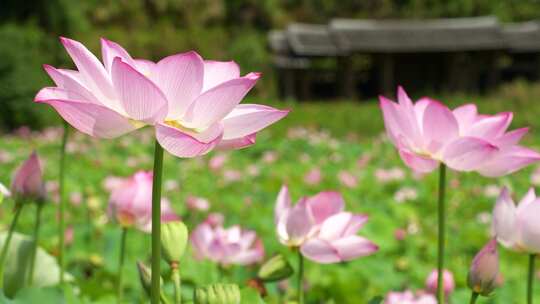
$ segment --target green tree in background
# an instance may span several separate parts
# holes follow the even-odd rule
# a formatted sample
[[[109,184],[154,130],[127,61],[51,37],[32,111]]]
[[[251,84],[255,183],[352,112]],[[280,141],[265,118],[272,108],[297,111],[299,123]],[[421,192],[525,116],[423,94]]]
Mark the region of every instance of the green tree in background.
[[[265,75],[255,93],[264,96],[274,96],[272,70],[266,43],[266,32],[273,28],[282,28],[293,21],[323,23],[334,17],[363,18],[426,18],[495,15],[503,21],[516,21],[540,18],[540,0],[511,0],[503,1],[481,0],[310,0],[92,0],[82,1],[60,0],[37,0],[31,1],[3,0],[0,15],[0,99],[4,109],[0,115],[0,128],[14,128],[20,125],[40,127],[55,120],[56,115],[49,115],[45,107],[32,107],[32,99],[38,89],[49,81],[40,67],[44,63],[67,67],[72,65],[62,50],[58,39],[59,35],[71,37],[84,42],[95,52],[99,54],[99,37],[105,37],[119,42],[135,56],[157,60],[164,55],[194,49],[206,57],[216,59],[233,59],[239,62],[244,71],[262,71]]]

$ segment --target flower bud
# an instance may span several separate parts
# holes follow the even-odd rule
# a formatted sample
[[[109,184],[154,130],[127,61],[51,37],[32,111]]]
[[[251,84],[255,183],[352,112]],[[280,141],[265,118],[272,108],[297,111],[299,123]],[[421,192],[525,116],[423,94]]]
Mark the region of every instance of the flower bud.
[[[294,272],[291,266],[286,258],[282,254],[278,254],[273,257],[265,262],[260,268],[257,275],[259,279],[265,282],[270,282],[279,281],[287,278],[291,276]]]
[[[447,296],[453,292],[455,288],[455,283],[454,278],[452,272],[448,271],[449,270],[444,270],[443,273],[443,289],[446,296]],[[438,282],[438,272],[437,270],[433,270],[430,274],[426,280],[426,287],[427,291],[433,294],[436,294],[437,290]]]
[[[139,261],[137,261],[137,265],[140,281],[142,286],[146,293],[150,296],[151,290],[151,269],[148,267],[143,263]],[[160,285],[162,285],[163,281],[161,277],[160,278]]]
[[[202,287],[197,287],[194,291],[194,304],[239,304],[241,300],[241,296],[240,291],[238,286],[234,284],[222,284],[218,283]]]
[[[186,249],[189,237],[188,230],[184,223],[180,221],[175,221],[171,222],[168,222],[161,225],[161,245],[163,254],[163,258],[170,264],[175,263],[179,263]]]
[[[477,254],[473,260],[469,273],[468,280],[468,285],[470,289],[479,294],[487,297],[497,286],[499,270],[499,260],[497,248],[497,243],[496,239],[493,239]]]
[[[34,151],[26,161],[19,167],[15,173],[11,187],[13,196],[18,203],[21,203],[27,200],[35,201],[40,203],[44,201],[46,194],[45,185],[43,181],[41,165],[37,153]]]

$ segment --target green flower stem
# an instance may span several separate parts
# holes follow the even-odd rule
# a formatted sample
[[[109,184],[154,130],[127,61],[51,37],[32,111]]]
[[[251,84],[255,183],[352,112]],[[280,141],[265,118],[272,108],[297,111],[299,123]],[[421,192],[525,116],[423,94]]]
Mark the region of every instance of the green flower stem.
[[[304,260],[303,255],[302,255],[300,250],[298,248],[298,275],[297,280],[298,300],[298,304],[304,304],[304,287],[303,283],[304,269]]]
[[[174,284],[174,286],[175,304],[180,304],[182,303],[181,290],[181,278],[180,274],[177,263],[176,265],[171,265],[172,270],[171,275],[172,280]]]
[[[470,304],[475,304],[479,296],[479,293],[473,291],[471,295]]]
[[[69,127],[68,123],[64,120],[64,125],[63,134],[60,152],[59,175],[59,189],[60,201],[58,209],[59,217],[59,228],[58,232],[59,240],[59,248],[58,257],[60,269],[59,276],[59,280],[61,286],[64,282],[65,260],[64,252],[65,248],[65,222],[64,213],[66,203],[65,194],[65,187],[64,183],[65,169],[66,149],[69,131]]]
[[[528,281],[527,288],[527,304],[532,304],[533,302],[533,286],[535,274],[535,266],[536,254],[531,254],[529,257]]]
[[[159,296],[159,301],[163,304],[171,304],[170,300],[167,297],[163,291],[161,289]]]
[[[439,178],[438,201],[438,253],[437,270],[438,274],[437,291],[437,295],[438,303],[445,303],[445,297],[444,290],[443,279],[445,248],[445,206],[446,170],[446,166],[441,163],[439,170]]]
[[[128,229],[125,227],[122,228],[121,237],[121,243],[118,268],[117,280],[118,278],[116,289],[117,299],[117,303],[121,303],[122,302],[123,292],[123,268],[125,257],[125,249]]]
[[[4,271],[5,263],[7,256],[7,254],[12,237],[12,235],[17,224],[20,214],[22,211],[24,204],[20,204],[22,205],[16,206],[15,214],[13,219],[9,228],[8,234],[5,240],[3,245],[2,250],[0,257],[0,289],[3,289],[4,283]]]
[[[37,252],[39,241],[39,234],[41,223],[41,215],[43,207],[43,203],[38,203],[36,207],[36,215],[34,228],[33,235],[33,246],[31,254],[28,275],[28,279],[27,284],[28,286],[32,286],[34,277],[34,273],[35,263]]]
[[[155,144],[153,177],[152,196],[152,245],[151,278],[151,304],[158,304],[160,301],[160,277],[161,247],[160,233],[161,221],[161,189],[163,165],[163,149],[156,140]]]

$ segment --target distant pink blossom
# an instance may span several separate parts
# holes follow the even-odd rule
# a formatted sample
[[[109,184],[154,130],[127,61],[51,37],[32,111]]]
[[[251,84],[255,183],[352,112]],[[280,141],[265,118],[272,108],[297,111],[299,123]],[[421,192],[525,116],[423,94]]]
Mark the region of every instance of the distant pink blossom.
[[[114,176],[109,176],[105,178],[102,184],[103,188],[108,191],[112,191],[122,185],[125,181],[125,179],[120,177]]]
[[[391,292],[386,295],[384,304],[437,304],[437,300],[433,295],[429,294],[419,294],[415,295],[412,291],[408,290],[403,292]]]
[[[126,179],[120,184],[113,189],[109,200],[108,215],[111,220],[116,222],[123,227],[134,227],[144,232],[151,233],[151,228],[152,190],[153,176],[152,172],[139,171],[132,176]],[[169,202],[166,198],[162,198],[161,205],[161,218],[162,222],[174,221],[179,219],[172,208]]]
[[[449,183],[450,188],[453,189],[458,189],[460,186],[460,180],[456,178],[452,178]]]
[[[32,134],[30,127],[26,126],[21,126],[14,131],[14,134],[18,137],[25,139],[27,139],[31,137],[31,132]]]
[[[540,186],[540,166],[538,167],[537,167],[531,175],[530,179],[532,184],[536,186]]]
[[[351,173],[343,170],[338,173],[338,180],[345,186],[349,188],[354,188],[358,185],[358,181],[356,177]]]
[[[316,167],[316,168],[311,169],[304,177],[304,182],[309,185],[316,185],[320,183],[322,179],[322,174],[320,169]]]
[[[499,195],[501,191],[501,187],[500,187],[497,185],[490,184],[492,185],[488,185],[484,188],[483,195],[489,198],[495,198]]]
[[[139,167],[140,162],[139,161],[136,157],[130,157],[132,156],[126,158],[125,162],[127,166],[132,168]]]
[[[215,227],[223,225],[224,221],[224,215],[219,213],[215,213],[215,212],[209,214],[204,222],[208,224],[212,227]]]
[[[343,211],[344,207],[344,201],[340,193],[334,192],[322,192],[314,196],[301,198],[293,207],[287,186],[283,186],[277,198],[275,210],[275,220],[278,238],[281,243],[292,248],[299,248],[302,254],[309,259],[316,262],[326,264],[352,260],[364,256],[370,255],[377,251],[378,247],[368,239],[358,236],[357,233],[368,220],[368,216]]]
[[[66,246],[70,246],[73,243],[74,239],[74,230],[73,226],[69,225],[71,226],[66,227],[66,229],[64,232],[64,241]]]
[[[248,167],[246,169],[248,175],[252,177],[255,177],[259,175],[260,174],[260,170],[258,166],[254,164],[250,164],[252,165],[248,165]]]
[[[405,177],[405,173],[401,168],[393,167],[395,168],[386,169],[380,168],[375,171],[375,176],[378,182],[382,183],[386,183],[391,182],[403,180]]]
[[[366,167],[370,161],[371,159],[371,154],[367,153],[363,153],[358,159],[357,162],[357,166],[361,169]]]
[[[223,171],[223,177],[226,183],[227,182],[235,182],[241,180],[243,176],[242,172],[233,169],[230,169]]]
[[[71,192],[69,198],[70,203],[75,206],[79,206],[82,202],[83,197],[81,193],[79,192]]]
[[[525,166],[540,160],[540,155],[536,151],[517,145],[522,137],[527,133],[528,129],[524,128],[506,132],[514,115],[510,112],[501,113],[494,115],[486,115],[478,114],[476,105],[472,104],[464,105],[452,110],[443,104],[430,98],[423,98],[414,104],[401,87],[398,87],[398,104],[381,96],[380,104],[388,137],[397,149],[404,163],[415,171],[430,172],[435,170],[441,162],[457,171],[475,171],[485,176],[494,177],[506,175],[519,170]]]
[[[166,180],[164,183],[164,190],[167,191],[172,191],[177,190],[179,189],[179,185],[178,181],[174,180]]]
[[[443,273],[443,287],[445,295],[448,296],[455,290],[455,283],[453,273],[445,269]],[[426,290],[430,293],[435,295],[437,291],[438,281],[438,274],[437,270],[433,270],[429,275],[426,280]]]
[[[212,226],[207,223],[202,223],[195,228],[191,235],[191,241],[194,251],[195,257],[199,259],[208,259],[225,266],[233,264],[242,265],[248,265],[257,263],[263,260],[264,256],[264,249],[263,244],[254,231],[242,229],[239,225],[226,229],[221,226]]]
[[[256,133],[286,116],[288,112],[257,104],[239,104],[259,79],[261,73],[250,73],[241,77],[239,65],[232,61],[227,62],[204,60],[194,51],[168,56],[157,62],[133,58],[119,44],[105,39],[101,39],[102,63],[81,42],[61,37],[61,42],[77,67],[77,70],[58,69],[48,65],[43,67],[57,86],[44,88],[35,96],[35,102],[49,104],[72,126],[83,133],[100,138],[115,138],[148,125],[154,126],[156,139],[165,150],[178,157],[194,157],[205,154],[216,148],[227,149],[238,149],[255,144]]]
[[[0,151],[0,163],[4,163],[3,164],[11,162],[13,159],[13,157],[11,153],[7,151],[1,150]]]
[[[481,212],[477,214],[476,219],[480,224],[488,224],[491,220],[492,216],[491,213],[487,212]]]
[[[59,185],[57,180],[50,180],[45,182],[45,187],[47,194],[48,192],[49,197],[54,203],[58,203],[59,201]]]
[[[263,162],[267,163],[268,164],[274,163],[278,158],[278,153],[275,151],[266,151],[265,153],[264,151],[262,158]]]
[[[303,139],[308,136],[309,132],[308,131],[305,127],[296,127],[288,129],[287,133],[287,137],[290,139]]]
[[[407,234],[407,231],[404,229],[399,228],[394,231],[394,238],[398,241],[402,241],[406,238]]]
[[[418,198],[418,194],[416,189],[408,187],[403,187],[397,191],[394,195],[394,200],[398,203],[403,203],[409,201],[415,200]]]
[[[227,155],[220,153],[222,154],[217,154],[215,155],[211,158],[210,159],[208,163],[209,168],[213,171],[217,171],[223,168],[228,158]]]
[[[210,202],[205,198],[189,195],[186,199],[186,204],[188,208],[189,209],[193,211],[207,211],[210,207]]]

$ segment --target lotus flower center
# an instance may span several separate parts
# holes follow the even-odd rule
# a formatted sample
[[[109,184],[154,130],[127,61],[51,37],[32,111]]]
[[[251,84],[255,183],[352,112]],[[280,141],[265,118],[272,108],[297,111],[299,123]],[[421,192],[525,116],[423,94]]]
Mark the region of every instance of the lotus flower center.
[[[137,128],[141,128],[147,125],[144,122],[132,119],[128,119],[131,124],[136,128],[139,129]]]
[[[186,132],[189,133],[200,133],[204,131],[204,129],[202,128],[191,128],[187,127],[179,120],[165,120],[164,124],[165,123],[167,125]]]

